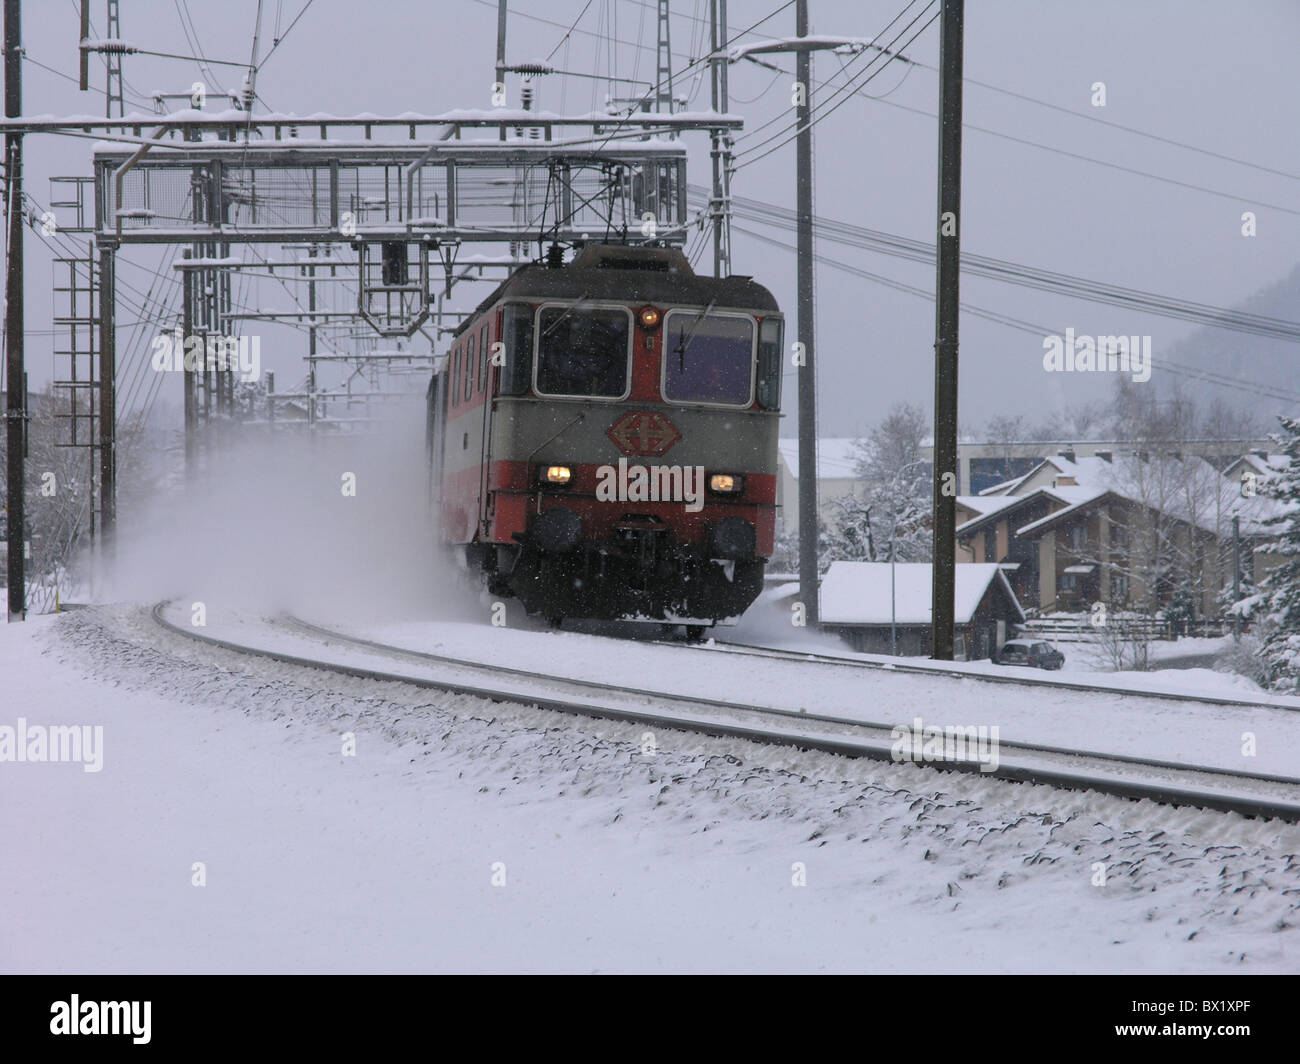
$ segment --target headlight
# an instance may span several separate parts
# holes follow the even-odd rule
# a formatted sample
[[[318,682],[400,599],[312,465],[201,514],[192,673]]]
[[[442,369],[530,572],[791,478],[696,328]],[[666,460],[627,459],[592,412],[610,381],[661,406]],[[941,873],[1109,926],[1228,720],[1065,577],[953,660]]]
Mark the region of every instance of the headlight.
[[[709,480],[709,490],[716,494],[737,494],[743,491],[744,478],[738,475],[726,474],[712,474]]]
[[[570,467],[558,465],[547,466],[544,472],[543,479],[549,483],[562,485],[567,484],[571,481],[572,475]]]
[[[651,331],[657,328],[660,323],[661,317],[659,310],[652,306],[648,306],[641,309],[637,315],[639,323],[643,329]]]

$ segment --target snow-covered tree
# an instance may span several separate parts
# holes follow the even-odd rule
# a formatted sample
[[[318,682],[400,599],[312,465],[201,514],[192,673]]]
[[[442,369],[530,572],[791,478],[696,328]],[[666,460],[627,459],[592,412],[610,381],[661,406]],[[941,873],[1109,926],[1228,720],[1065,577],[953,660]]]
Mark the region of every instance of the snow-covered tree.
[[[827,531],[827,547],[823,561],[827,564],[832,561],[878,561],[882,546],[881,539],[882,531],[873,517],[872,505],[852,493],[835,499],[831,504],[832,518]],[[882,533],[887,536],[887,526]]]
[[[768,563],[767,570],[771,573],[799,574],[799,529],[797,524],[788,524],[776,532],[774,540],[774,552]],[[830,557],[830,535],[825,520],[819,516],[818,523],[819,540],[818,553],[820,568],[823,572],[834,558]]]
[[[1261,582],[1262,610],[1264,635],[1262,655],[1268,667],[1271,687],[1279,691],[1300,692],[1300,418],[1279,417],[1283,432],[1273,437],[1281,452],[1289,457],[1289,463],[1259,484],[1261,494],[1277,503],[1277,513],[1263,522],[1274,538],[1261,549],[1281,559],[1280,564],[1270,570]]]
[[[922,444],[929,427],[923,410],[909,403],[895,404],[887,416],[857,444],[855,471],[863,483],[862,496],[838,503],[837,528],[832,530],[832,539],[842,546],[850,560],[888,561],[893,553],[897,561],[918,562],[931,560],[932,465],[922,457]]]

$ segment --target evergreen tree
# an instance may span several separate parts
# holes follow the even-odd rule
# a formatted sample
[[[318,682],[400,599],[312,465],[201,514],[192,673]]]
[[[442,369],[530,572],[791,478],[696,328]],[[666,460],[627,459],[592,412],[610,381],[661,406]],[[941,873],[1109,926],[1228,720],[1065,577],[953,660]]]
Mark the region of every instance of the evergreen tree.
[[[1273,438],[1290,462],[1260,483],[1260,494],[1276,502],[1276,513],[1263,522],[1275,538],[1263,547],[1264,552],[1280,557],[1280,563],[1269,571],[1260,584],[1263,597],[1264,635],[1262,654],[1269,671],[1271,686],[1277,691],[1300,692],[1300,419],[1279,417],[1284,433]]]

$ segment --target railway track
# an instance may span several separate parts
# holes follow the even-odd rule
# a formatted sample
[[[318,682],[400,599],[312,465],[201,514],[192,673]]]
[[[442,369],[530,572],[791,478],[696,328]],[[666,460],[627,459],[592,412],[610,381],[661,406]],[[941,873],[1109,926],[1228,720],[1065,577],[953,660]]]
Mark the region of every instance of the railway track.
[[[164,601],[152,609],[154,621],[172,634],[237,653],[363,679],[396,683],[573,714],[819,751],[844,756],[893,761],[893,724],[750,705],[536,673],[378,643],[290,617],[273,623],[278,637],[298,643],[293,652],[215,636],[168,620]],[[1108,754],[1088,753],[1003,740],[999,744],[999,763],[992,773],[975,757],[926,762],[927,766],[1012,780],[1237,813],[1247,816],[1300,821],[1300,779]]]
[[[1053,690],[1066,690],[1189,703],[1238,706],[1254,708],[1262,707],[1300,712],[1300,705],[1292,705],[1282,701],[1261,701],[1227,695],[1203,696],[1185,692],[1164,692],[1110,684],[1089,684],[1033,674],[1039,670],[1008,668],[1008,675],[990,674],[962,669],[959,662],[949,666],[916,662],[872,661],[814,652],[791,651],[720,640],[714,638],[714,647],[698,643],[672,643],[660,641],[666,645],[686,646],[701,651],[717,651],[787,661],[810,661],[846,667],[935,676],[993,684],[1034,685]]]

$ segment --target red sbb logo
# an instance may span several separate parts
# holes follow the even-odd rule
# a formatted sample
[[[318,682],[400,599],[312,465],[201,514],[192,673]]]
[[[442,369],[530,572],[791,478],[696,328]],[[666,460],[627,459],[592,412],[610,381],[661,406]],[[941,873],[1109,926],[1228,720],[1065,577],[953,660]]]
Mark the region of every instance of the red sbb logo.
[[[681,433],[667,417],[657,412],[630,412],[617,419],[605,433],[624,454],[643,456],[661,456],[682,438]]]

